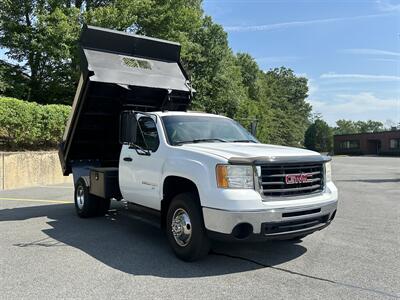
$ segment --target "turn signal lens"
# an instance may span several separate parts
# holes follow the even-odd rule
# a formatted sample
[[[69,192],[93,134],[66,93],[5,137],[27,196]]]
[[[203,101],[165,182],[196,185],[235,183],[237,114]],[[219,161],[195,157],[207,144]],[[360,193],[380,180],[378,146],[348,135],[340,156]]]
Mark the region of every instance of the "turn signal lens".
[[[247,189],[254,189],[254,171],[252,166],[227,165],[217,165],[216,170],[217,187],[222,188],[226,188]]]
[[[217,185],[220,188],[228,188],[229,185],[228,181],[227,170],[227,166],[223,165],[217,165],[216,169]]]

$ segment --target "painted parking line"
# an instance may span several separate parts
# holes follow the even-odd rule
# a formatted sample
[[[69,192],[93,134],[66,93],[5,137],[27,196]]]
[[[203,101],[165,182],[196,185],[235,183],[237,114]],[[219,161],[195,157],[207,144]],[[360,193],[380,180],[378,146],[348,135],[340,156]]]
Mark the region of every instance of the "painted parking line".
[[[51,203],[67,204],[71,204],[73,203],[72,201],[62,200],[55,200],[41,199],[37,199],[19,198],[1,198],[0,196],[0,202],[1,200],[8,201],[13,201],[30,202],[34,202]]]

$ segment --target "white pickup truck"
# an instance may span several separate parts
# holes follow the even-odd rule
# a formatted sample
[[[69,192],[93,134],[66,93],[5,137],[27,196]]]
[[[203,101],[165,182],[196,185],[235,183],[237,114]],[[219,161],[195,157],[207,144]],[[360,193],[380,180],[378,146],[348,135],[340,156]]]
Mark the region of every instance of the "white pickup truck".
[[[72,112],[60,149],[60,158],[65,176],[73,172],[75,184],[75,203],[77,214],[81,217],[103,216],[108,212],[111,199],[122,200],[158,214],[174,253],[180,258],[187,261],[196,260],[206,255],[210,248],[210,240],[219,239],[238,241],[259,241],[273,239],[298,239],[328,226],[335,216],[338,198],[338,192],[332,180],[330,158],[308,150],[288,147],[262,144],[240,125],[233,120],[223,116],[186,111],[193,91],[187,83],[187,78],[175,56],[162,56],[180,46],[174,43],[140,37],[92,27],[86,27],[80,40],[83,51],[83,70]],[[166,75],[161,64],[168,61],[179,69],[183,83],[179,88],[176,82],[169,82],[167,88],[160,83],[148,83],[157,75]],[[121,63],[125,62],[126,58],[138,60],[142,67],[121,70]],[[113,40],[111,51],[93,37],[100,35],[102,40]],[[132,75],[128,72],[141,72],[146,79],[131,77],[132,85],[123,80]],[[143,57],[155,47],[164,47],[157,55]],[[123,52],[124,44],[135,43],[134,52],[130,49]],[[105,63],[109,72],[101,73]],[[142,43],[150,43],[150,48],[143,47]],[[111,63],[113,59],[118,62],[117,67]],[[101,58],[102,54],[116,57]]]

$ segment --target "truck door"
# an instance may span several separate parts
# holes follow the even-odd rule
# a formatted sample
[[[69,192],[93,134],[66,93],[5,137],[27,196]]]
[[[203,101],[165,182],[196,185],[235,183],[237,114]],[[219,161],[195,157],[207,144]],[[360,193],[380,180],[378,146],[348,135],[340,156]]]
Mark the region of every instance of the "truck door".
[[[138,127],[136,139],[136,145],[145,150],[131,148],[127,145],[123,145],[121,152],[119,174],[120,189],[125,200],[131,202],[155,209],[160,211],[160,187],[162,167],[164,162],[164,158],[158,148],[160,144],[156,121],[155,117],[145,116],[138,116]]]

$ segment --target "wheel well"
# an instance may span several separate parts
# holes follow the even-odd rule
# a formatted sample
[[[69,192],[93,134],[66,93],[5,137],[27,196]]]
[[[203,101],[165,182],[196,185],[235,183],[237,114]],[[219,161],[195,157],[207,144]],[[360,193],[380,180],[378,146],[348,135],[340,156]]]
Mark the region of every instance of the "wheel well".
[[[165,228],[166,221],[166,217],[169,205],[171,201],[176,195],[187,192],[194,192],[199,196],[198,190],[196,184],[192,181],[188,179],[182,177],[176,176],[169,176],[164,180],[163,189],[163,198],[161,202],[161,228]]]

